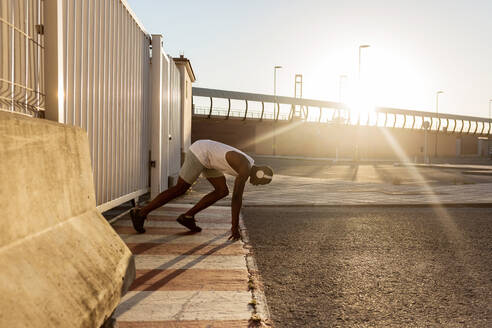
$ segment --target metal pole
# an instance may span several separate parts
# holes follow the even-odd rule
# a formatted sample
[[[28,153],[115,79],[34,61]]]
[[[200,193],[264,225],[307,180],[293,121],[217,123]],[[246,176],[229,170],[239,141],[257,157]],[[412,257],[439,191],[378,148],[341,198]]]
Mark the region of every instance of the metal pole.
[[[361,46],[359,46],[359,50],[358,63],[358,78],[360,82],[361,72]]]
[[[492,99],[490,99],[489,102],[489,110],[488,117],[490,121],[491,118],[491,109]]]
[[[46,119],[61,123],[66,123],[65,112],[65,91],[64,87],[65,71],[63,52],[64,46],[62,35],[64,31],[63,18],[63,9],[60,1],[43,1],[44,24],[45,36],[44,67],[46,101],[45,108],[46,108],[45,115]],[[14,36],[11,41],[14,42]],[[12,102],[12,111],[14,105]],[[14,74],[13,68],[11,73]]]
[[[273,121],[274,119],[273,126],[273,135],[272,152],[274,157],[276,154],[276,133],[275,129],[276,117],[277,117],[276,112],[277,96],[276,98],[276,73],[277,69],[279,69],[283,67],[281,66],[276,65],[275,67],[274,65],[274,100]]]
[[[358,74],[359,86],[360,88],[361,72],[361,53],[363,48],[368,48],[371,46],[369,45],[360,45],[359,47],[358,66]],[[359,153],[358,136],[358,132],[355,140],[356,145],[355,146],[355,159],[358,163],[359,159]],[[360,122],[360,113],[358,113],[358,119],[357,126],[359,126]],[[358,131],[358,128],[356,128],[356,131]]]
[[[362,48],[368,48],[371,46],[369,45],[360,45],[359,47],[358,68],[358,77],[360,82],[361,74],[361,52]]]
[[[431,125],[430,122],[426,121],[423,121],[422,126],[423,124],[424,132],[424,163],[427,164],[429,163],[428,152],[428,148],[427,141],[428,131]],[[424,118],[422,119],[424,120]]]
[[[443,93],[443,91],[437,91],[436,94],[436,115],[438,122],[438,124],[436,127],[435,147],[435,152],[434,157],[437,157],[438,137],[439,129],[440,124],[439,123],[440,122],[439,117],[438,104],[439,106],[439,95]]]
[[[491,133],[491,125],[492,123],[490,122],[491,118],[491,109],[492,99],[489,99],[489,114],[488,119],[489,117],[489,123],[488,121],[489,125],[488,134],[490,137]],[[490,142],[491,138],[489,137],[488,136],[489,144],[489,149],[490,147]]]
[[[277,99],[276,101],[276,72],[277,66],[275,66],[274,69],[274,101],[276,104]],[[276,116],[275,109],[275,104],[274,107],[274,117]]]
[[[273,114],[273,120],[274,118],[273,125],[273,133],[272,152],[273,156],[277,155],[276,154],[276,133],[275,129],[276,105],[275,107],[276,99],[276,72],[277,66],[275,66],[274,69],[274,95]]]
[[[489,117],[488,115],[489,120],[488,124],[487,147],[487,156],[491,157],[492,155],[491,151],[492,147],[491,136],[490,138],[491,132],[492,122],[490,121],[491,119],[491,109],[492,99],[489,99]],[[485,122],[484,125],[485,127]]]
[[[344,78],[347,78],[347,75],[340,75],[339,78],[339,103],[342,103],[342,82]],[[339,158],[339,146],[340,142],[339,138],[336,139],[335,156],[335,162],[338,162]],[[341,121],[340,109],[337,109],[336,112],[336,122],[338,123],[342,122]]]
[[[342,83],[344,78],[347,78],[347,75],[340,75],[339,78],[339,103],[342,103]],[[340,109],[337,109],[336,112],[336,119],[339,120],[340,120]]]
[[[427,152],[428,154],[427,145],[427,136],[428,132],[427,128],[425,128],[424,135],[424,163],[427,164],[429,163],[428,157]]]

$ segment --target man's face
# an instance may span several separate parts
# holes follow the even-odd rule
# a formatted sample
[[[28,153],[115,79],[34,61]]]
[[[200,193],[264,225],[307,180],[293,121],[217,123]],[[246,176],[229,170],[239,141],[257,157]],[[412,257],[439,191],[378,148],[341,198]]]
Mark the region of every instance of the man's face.
[[[250,177],[250,183],[255,186],[260,185],[260,184],[259,180],[254,178],[255,177]]]
[[[272,178],[273,172],[270,168],[266,166],[262,166],[258,167],[257,166],[253,166],[253,167],[250,174],[250,183],[255,186],[260,185],[265,185],[271,182]]]

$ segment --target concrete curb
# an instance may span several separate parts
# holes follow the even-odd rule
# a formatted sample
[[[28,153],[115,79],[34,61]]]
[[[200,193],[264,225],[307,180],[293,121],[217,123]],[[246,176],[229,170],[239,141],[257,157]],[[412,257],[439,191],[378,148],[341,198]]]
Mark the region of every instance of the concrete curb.
[[[264,291],[262,279],[255,260],[252,247],[250,242],[248,233],[244,223],[242,214],[241,212],[240,219],[240,227],[242,239],[245,248],[248,252],[246,255],[246,263],[247,267],[250,277],[250,284],[252,284],[250,291],[252,292],[253,300],[256,301],[254,318],[255,317],[261,320],[261,326],[266,327],[273,327],[273,324],[271,320],[271,317],[266,298]]]

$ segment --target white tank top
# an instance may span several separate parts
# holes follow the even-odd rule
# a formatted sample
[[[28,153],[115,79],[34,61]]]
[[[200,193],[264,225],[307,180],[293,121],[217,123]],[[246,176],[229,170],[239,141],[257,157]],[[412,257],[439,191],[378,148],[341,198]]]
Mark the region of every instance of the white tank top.
[[[226,153],[230,151],[234,151],[239,153],[245,156],[250,163],[250,168],[254,164],[254,160],[249,156],[243,152],[235,148],[225,144],[211,140],[198,140],[192,144],[189,149],[198,159],[204,167],[211,169],[215,169],[224,173],[234,176],[238,176],[238,173],[230,166],[225,157]]]

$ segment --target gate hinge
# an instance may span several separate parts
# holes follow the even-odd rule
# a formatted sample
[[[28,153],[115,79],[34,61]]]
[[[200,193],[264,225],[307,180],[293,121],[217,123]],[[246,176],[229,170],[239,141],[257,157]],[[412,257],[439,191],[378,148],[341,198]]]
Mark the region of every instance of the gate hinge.
[[[150,162],[150,166],[155,168],[156,166],[156,161],[152,160]]]
[[[43,35],[44,35],[44,25],[40,24],[36,24],[38,25],[35,25],[36,30],[38,34]]]

